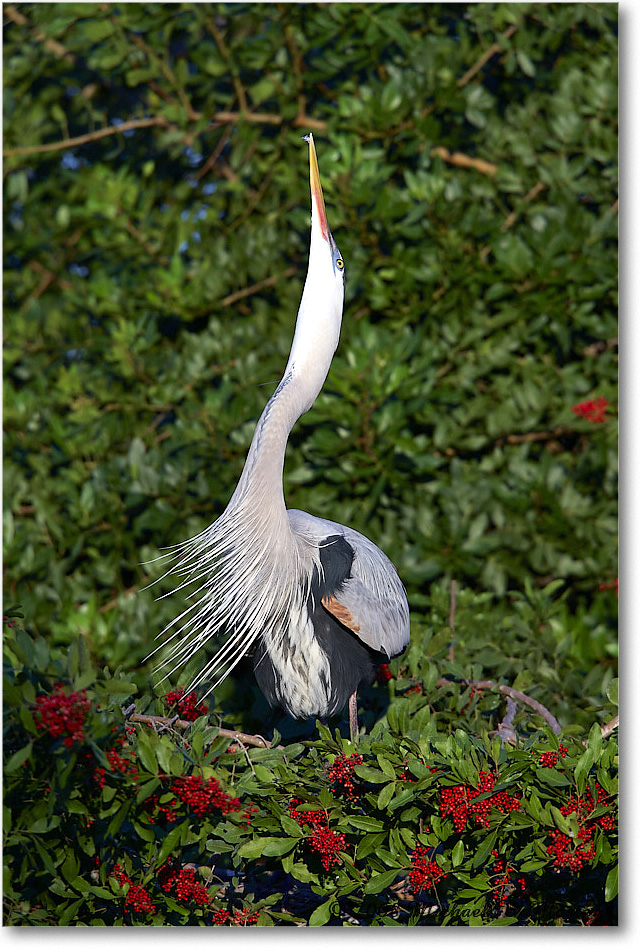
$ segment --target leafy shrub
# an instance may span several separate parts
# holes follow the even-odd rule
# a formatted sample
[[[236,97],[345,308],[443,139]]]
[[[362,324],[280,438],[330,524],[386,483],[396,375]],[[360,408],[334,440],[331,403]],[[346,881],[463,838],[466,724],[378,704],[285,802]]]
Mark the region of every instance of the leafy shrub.
[[[15,924],[489,924],[611,923],[615,920],[617,752],[609,728],[617,689],[617,6],[612,4],[5,4],[4,245],[4,578],[7,601],[5,921]],[[315,130],[329,219],[347,265],[343,335],[325,389],[291,435],[285,469],[288,504],[353,526],[376,540],[397,565],[408,592],[412,624],[411,648],[361,698],[365,734],[355,749],[332,728],[311,733],[273,717],[240,668],[209,702],[158,682],[145,662],[153,637],[182,609],[176,597],[158,600],[161,548],[196,533],[223,510],[237,482],[255,421],[285,363],[307,259],[309,193],[302,133]],[[240,747],[218,731],[220,723],[249,732],[275,727],[271,748]],[[122,712],[134,696],[138,715],[193,722],[158,732]],[[523,697],[552,711],[562,731],[554,732]],[[457,583],[457,630],[449,620],[452,581]],[[11,609],[22,604],[28,633]]]
[[[5,585],[12,602],[21,602],[36,630],[63,646],[82,633],[100,663],[139,665],[149,651],[150,638],[181,610],[143,588],[159,573],[153,560],[162,548],[198,532],[223,510],[236,484],[255,422],[285,364],[306,267],[309,225],[309,190],[303,134],[314,128],[330,222],[346,262],[346,305],[342,337],[325,390],[291,435],[286,464],[287,504],[357,527],[378,542],[399,568],[416,615],[423,616],[434,580],[457,583],[501,597],[509,590],[562,578],[574,614],[593,614],[594,591],[617,574],[617,8],[614,4],[469,4],[174,5],[6,5],[5,66]],[[610,404],[599,422],[574,413],[573,406],[602,399]]]
[[[564,705],[588,723],[579,706],[588,701],[593,722],[589,729],[572,720],[557,734],[526,705],[505,712],[506,693],[476,685],[477,655],[461,666],[445,657],[450,650],[443,631],[425,642],[426,652],[390,663],[368,695],[365,714],[379,707],[380,718],[355,746],[319,722],[317,738],[283,744],[277,731],[269,747],[251,746],[219,732],[220,708],[207,709],[191,695],[171,690],[163,699],[142,692],[120,672],[97,671],[81,638],[73,644],[65,660],[52,660],[43,638],[31,638],[19,624],[7,631],[5,686],[5,923],[16,925],[268,925],[613,924],[617,889],[617,745],[610,729],[600,730],[617,702],[617,681],[608,678],[602,700],[581,690]],[[573,658],[561,649],[555,663],[567,689],[573,686],[563,673]],[[466,643],[469,633],[465,610],[459,635]],[[523,696],[525,675],[513,679]],[[543,702],[541,685],[528,687]],[[142,715],[131,716],[133,696]],[[189,719],[170,715],[179,706]],[[507,727],[513,738],[499,738]]]

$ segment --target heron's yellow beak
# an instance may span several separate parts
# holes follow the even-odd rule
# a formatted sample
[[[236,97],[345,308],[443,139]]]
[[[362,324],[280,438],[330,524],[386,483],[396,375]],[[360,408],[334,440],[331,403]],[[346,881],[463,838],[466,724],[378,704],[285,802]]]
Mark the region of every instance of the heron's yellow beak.
[[[309,143],[310,173],[310,182],[312,201],[312,210],[313,218],[316,216],[323,238],[327,241],[330,240],[325,207],[323,195],[321,187],[319,171],[315,147],[312,132],[303,137]]]

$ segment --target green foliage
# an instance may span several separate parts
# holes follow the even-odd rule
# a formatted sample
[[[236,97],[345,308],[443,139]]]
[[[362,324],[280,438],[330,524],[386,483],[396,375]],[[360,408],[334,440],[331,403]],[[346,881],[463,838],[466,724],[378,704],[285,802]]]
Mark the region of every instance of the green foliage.
[[[169,725],[164,732],[126,722],[122,713],[136,689],[120,672],[113,676],[92,666],[83,640],[74,641],[65,662],[51,659],[44,639],[31,639],[19,625],[6,635],[5,712],[5,923],[16,925],[378,925],[554,925],[614,923],[617,886],[617,744],[613,735],[603,739],[597,722],[587,731],[575,722],[557,737],[523,705],[513,722],[518,742],[504,745],[495,731],[503,712],[497,692],[480,699],[453,678],[444,643],[415,673],[427,678],[432,667],[450,676],[446,688],[409,690],[403,667],[379,690],[391,693],[388,712],[356,746],[318,722],[318,739],[279,745],[278,733],[270,748],[239,747],[212,725],[212,716],[198,715],[187,735]],[[83,700],[82,734],[72,741],[68,722],[60,733],[52,708]],[[136,694],[137,708],[166,716],[168,709],[159,698]],[[614,680],[600,702],[603,717],[613,715]]]
[[[36,626],[62,644],[82,632],[99,662],[140,664],[151,638],[180,608],[140,590],[159,572],[151,562],[161,548],[196,533],[223,510],[238,478],[255,421],[285,365],[306,266],[309,219],[307,157],[299,137],[314,124],[330,222],[347,264],[347,298],[342,340],[323,393],[292,433],[286,464],[287,504],[355,526],[376,540],[397,564],[419,617],[433,582],[451,579],[496,594],[561,577],[572,596],[570,617],[594,612],[596,588],[616,575],[617,42],[614,4],[127,5],[12,5],[5,36],[5,539],[6,587]],[[600,395],[611,403],[605,421],[594,425],[572,413],[573,404]],[[135,126],[119,134],[99,135],[124,121]],[[614,611],[605,638],[612,650]]]
[[[614,835],[597,820],[613,811],[617,762],[614,739],[597,736],[617,701],[617,6],[613,4],[53,4],[5,4],[4,547],[8,664],[5,729],[7,922],[33,925],[183,923],[258,923],[510,924],[612,922],[617,876]],[[314,130],[329,221],[347,265],[343,335],[323,392],[292,432],[284,471],[287,504],[361,529],[390,555],[407,587],[412,619],[411,647],[392,667],[394,678],[364,693],[357,800],[335,795],[327,771],[337,757],[357,753],[332,730],[313,740],[278,720],[273,748],[229,752],[213,721],[250,731],[265,729],[267,709],[243,671],[220,688],[186,740],[126,727],[120,709],[134,696],[138,712],[166,713],[144,661],[158,632],[183,609],[182,595],[156,600],[169,586],[156,559],[164,547],[195,534],[222,512],[238,480],[254,424],[285,366],[307,262],[309,207],[307,156],[299,136]],[[475,788],[481,770],[522,803],[517,812],[490,811],[488,828],[469,819],[460,834],[438,806],[447,787]],[[162,818],[175,799],[161,775],[213,778],[242,804],[238,811]],[[579,873],[555,867],[549,848],[555,830],[581,848],[582,821],[566,813],[570,795],[596,794],[597,782],[609,799],[589,821],[594,851]],[[68,744],[37,727],[37,696],[55,696],[58,681],[90,703],[81,740]],[[531,709],[518,702],[515,748],[493,736],[506,716],[506,693],[463,684],[487,679],[527,694],[550,709],[565,731],[558,741]],[[292,796],[327,815],[329,829],[346,845],[328,871],[310,844],[314,832],[289,813]],[[210,904],[180,900],[167,858],[195,872]],[[139,774],[109,766],[118,737]],[[552,768],[537,764],[560,741],[569,750]],[[423,894],[408,887],[411,872],[436,882]],[[598,417],[580,406],[601,397],[609,404]],[[449,625],[452,580],[457,582],[455,632]],[[202,893],[183,873],[184,893]]]

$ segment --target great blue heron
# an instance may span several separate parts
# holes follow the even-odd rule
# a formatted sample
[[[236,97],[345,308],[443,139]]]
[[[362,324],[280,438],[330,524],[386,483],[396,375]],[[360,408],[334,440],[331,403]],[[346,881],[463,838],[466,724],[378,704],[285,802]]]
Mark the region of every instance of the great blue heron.
[[[238,485],[224,513],[198,536],[177,546],[172,573],[184,578],[178,590],[196,582],[198,587],[188,608],[173,622],[172,647],[164,662],[175,668],[192,658],[210,639],[227,632],[227,640],[190,683],[190,690],[209,678],[217,678],[212,689],[253,649],[255,678],[272,707],[281,707],[295,718],[326,717],[341,711],[349,703],[351,735],[357,732],[356,689],[371,680],[378,665],[403,651],[409,640],[409,610],[403,586],[392,563],[375,544],[351,528],[300,511],[286,509],[283,492],[283,468],[287,439],[294,424],[312,405],[324,383],[338,343],[343,309],[345,272],[343,260],[328,226],[312,134],[303,137],[309,144],[312,215],[309,265],[297,319],[294,338],[284,375],[260,416]]]

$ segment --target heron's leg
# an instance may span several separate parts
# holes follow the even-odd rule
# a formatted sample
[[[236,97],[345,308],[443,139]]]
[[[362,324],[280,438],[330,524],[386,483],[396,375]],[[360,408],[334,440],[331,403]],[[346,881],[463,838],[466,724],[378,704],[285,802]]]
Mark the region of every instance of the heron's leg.
[[[357,694],[356,690],[349,697],[349,712],[350,734],[351,740],[354,744],[357,741],[359,732],[357,699]]]

